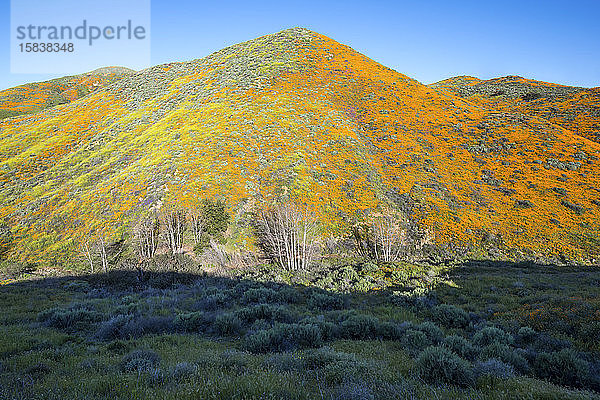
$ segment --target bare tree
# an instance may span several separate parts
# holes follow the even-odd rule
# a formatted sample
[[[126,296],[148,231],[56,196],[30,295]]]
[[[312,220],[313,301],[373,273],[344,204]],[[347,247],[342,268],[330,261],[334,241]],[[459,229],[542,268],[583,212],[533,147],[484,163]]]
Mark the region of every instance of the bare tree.
[[[354,225],[352,229],[352,235],[354,239],[357,253],[363,257],[371,259],[377,262],[391,262],[398,261],[406,254],[417,251],[430,242],[432,238],[429,231],[417,231],[416,227],[411,228],[410,223],[403,218],[388,210],[384,210],[383,212],[371,215],[368,219],[366,223]]]
[[[186,225],[185,213],[181,210],[173,207],[164,207],[162,214],[162,218],[165,229],[165,233],[167,244],[172,254],[178,254],[183,253],[183,236]]]
[[[80,243],[80,249],[82,256],[86,258],[90,265],[91,272],[93,275],[94,271],[94,264],[93,259],[94,249],[89,239],[84,239],[84,241]]]
[[[98,252],[100,257],[102,268],[105,274],[108,270],[108,265],[107,248],[108,242],[107,244],[107,239],[103,233],[101,233],[98,238],[97,243]]]
[[[255,226],[259,246],[268,259],[288,271],[296,271],[306,269],[316,257],[318,248],[316,241],[316,219],[301,211],[292,203],[283,203],[261,211],[256,216]]]
[[[190,225],[190,230],[191,228],[194,244],[195,245],[200,242],[205,229],[206,221],[205,223],[205,218],[203,214],[201,209],[197,209],[189,213]]]
[[[133,228],[133,238],[137,254],[140,261],[147,261],[153,258],[158,247],[159,239],[159,231],[160,225],[158,219],[154,216],[147,217],[142,217]]]

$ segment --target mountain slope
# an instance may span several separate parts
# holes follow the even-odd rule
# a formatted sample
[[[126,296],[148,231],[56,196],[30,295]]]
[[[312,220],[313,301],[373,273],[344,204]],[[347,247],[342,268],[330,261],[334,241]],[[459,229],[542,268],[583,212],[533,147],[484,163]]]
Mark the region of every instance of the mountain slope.
[[[26,260],[62,260],[72,254],[81,238],[100,233],[114,239],[127,229],[130,222],[154,205],[169,201],[189,208],[204,198],[222,198],[234,214],[284,194],[315,211],[326,234],[341,236],[359,213],[385,203],[401,211],[414,224],[429,232],[440,253],[450,256],[465,253],[485,257],[590,259],[598,256],[600,186],[599,145],[539,116],[494,111],[443,90],[433,89],[381,65],[325,36],[298,27],[232,46],[199,60],[161,65],[129,75],[78,100],[33,114],[0,121],[0,216],[7,220],[17,240],[14,253]]]
[[[100,87],[111,83],[135,71],[126,68],[120,67],[105,67],[83,74],[54,79],[49,81],[32,83],[0,91],[0,119],[19,115],[35,113],[44,109],[71,102],[92,92]]]
[[[429,85],[434,88],[447,90],[452,93],[491,110],[534,115],[560,125],[576,134],[600,143],[600,87],[591,89],[566,86],[527,79],[517,76],[510,76],[486,80],[481,80],[473,77],[463,76],[448,79]]]

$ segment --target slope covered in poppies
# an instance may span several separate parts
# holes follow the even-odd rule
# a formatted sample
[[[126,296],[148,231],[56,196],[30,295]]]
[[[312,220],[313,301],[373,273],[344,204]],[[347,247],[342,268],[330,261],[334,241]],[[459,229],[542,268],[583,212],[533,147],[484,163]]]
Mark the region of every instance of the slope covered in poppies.
[[[434,88],[447,90],[470,101],[492,110],[533,115],[557,124],[579,135],[600,143],[600,88],[584,88],[567,86],[527,79],[517,76],[509,76],[487,80],[483,80],[468,76],[462,76],[441,81],[431,85]]]
[[[81,238],[102,235],[116,241],[139,215],[166,202],[192,208],[204,198],[224,199],[237,225],[244,225],[244,213],[284,195],[317,214],[323,236],[343,237],[365,211],[383,207],[395,209],[426,235],[435,253],[447,257],[466,254],[489,258],[523,258],[588,260],[598,256],[600,186],[599,145],[535,114],[498,112],[444,90],[431,88],[384,66],[331,39],[306,29],[296,28],[235,45],[198,60],[160,65],[128,76],[75,101],[33,114],[0,121],[0,216],[8,223],[15,238],[12,255],[25,260],[66,260],[75,253]]]
[[[54,79],[50,81],[31,83],[0,91],[0,119],[25,114],[31,114],[61,104],[65,104],[78,99],[94,91],[100,87],[111,83],[135,71],[122,67],[105,67],[83,74]]]

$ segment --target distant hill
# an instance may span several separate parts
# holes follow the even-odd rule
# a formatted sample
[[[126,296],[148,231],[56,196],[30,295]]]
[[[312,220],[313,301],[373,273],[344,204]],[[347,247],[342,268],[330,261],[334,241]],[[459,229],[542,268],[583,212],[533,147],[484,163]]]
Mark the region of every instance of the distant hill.
[[[122,67],[105,67],[83,74],[59,78],[48,81],[27,84],[0,91],[0,119],[19,115],[35,113],[54,106],[71,102],[84,96],[107,84],[114,82],[126,75],[133,73],[135,71]]]
[[[166,64],[128,74],[81,97],[73,88],[60,91],[69,102],[0,121],[0,216],[9,224],[16,241],[14,253],[25,260],[64,260],[73,255],[81,238],[102,230],[115,240],[127,230],[131,221],[154,205],[169,201],[189,208],[204,198],[224,199],[237,225],[242,223],[244,212],[284,194],[316,212],[324,235],[342,237],[362,211],[385,205],[402,213],[411,224],[428,233],[436,256],[589,261],[600,255],[600,143],[595,141],[598,89],[571,88],[510,77],[486,82],[462,76],[427,87],[323,35],[298,27],[231,46],[199,60]],[[21,105],[50,104],[23,91]],[[4,113],[16,106],[2,102]],[[84,79],[103,80],[95,74]],[[93,86],[79,82],[74,88]]]
[[[445,89],[452,93],[491,110],[525,114],[538,116],[563,127],[576,134],[600,143],[600,88],[586,88],[566,86],[527,79],[517,76],[510,76],[486,80],[482,80],[467,76],[460,76],[435,83],[429,86],[438,89]]]

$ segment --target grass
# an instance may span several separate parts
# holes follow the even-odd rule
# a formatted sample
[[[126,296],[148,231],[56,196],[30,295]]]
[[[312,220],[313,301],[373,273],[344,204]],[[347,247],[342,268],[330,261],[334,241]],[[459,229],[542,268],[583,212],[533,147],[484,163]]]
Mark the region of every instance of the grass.
[[[398,281],[366,279],[386,271],[349,265],[358,276],[355,291],[346,281],[344,292],[334,291],[325,268],[304,275],[301,283],[282,283],[271,268],[237,272],[219,277],[188,273],[149,272],[142,282],[133,273],[113,270],[107,274],[18,280],[0,286],[0,398],[35,399],[176,399],[399,399],[403,398],[478,399],[599,399],[597,373],[600,362],[594,337],[582,337],[575,328],[570,335],[563,325],[545,324],[545,330],[527,328],[519,314],[524,303],[557,304],[586,293],[585,303],[597,311],[598,282],[600,271],[582,268],[555,269],[513,264],[468,263],[451,269],[439,267],[410,267],[410,273],[396,275]],[[569,380],[556,377],[561,368],[557,362],[579,369]],[[450,336],[455,346],[469,346],[469,357],[462,358],[447,345]],[[423,365],[432,365],[446,373],[444,382],[423,370]],[[590,325],[574,312],[572,326]],[[483,358],[496,353],[504,359],[492,362]],[[363,291],[365,279],[379,290]],[[415,269],[429,280],[415,279]],[[317,288],[318,283],[329,282],[330,288]],[[528,368],[509,364],[525,361]],[[339,276],[338,268],[331,268],[330,275]],[[451,377],[471,377],[458,383]],[[449,370],[446,360],[457,368]],[[551,367],[544,360],[554,360]]]

